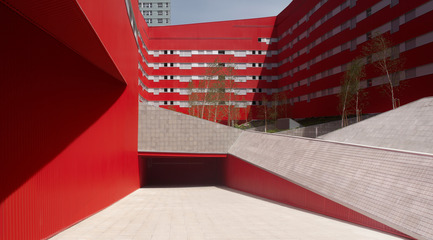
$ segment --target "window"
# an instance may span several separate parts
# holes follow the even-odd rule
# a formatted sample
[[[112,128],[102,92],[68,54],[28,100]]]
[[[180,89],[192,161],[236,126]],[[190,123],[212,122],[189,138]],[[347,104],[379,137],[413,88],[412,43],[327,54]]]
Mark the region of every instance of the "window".
[[[220,50],[219,49],[218,54],[225,54],[225,51],[224,50]]]
[[[170,79],[173,80],[174,78],[174,76],[170,76]]]
[[[169,3],[167,1],[166,3],[166,7],[168,8],[169,7]]]
[[[145,19],[146,23],[151,24],[152,23],[152,19]]]
[[[170,105],[174,105],[174,101],[170,101]]]
[[[350,20],[350,29],[352,29],[356,28],[356,18],[354,18]]]
[[[367,82],[367,87],[371,87],[372,85],[372,79],[368,79]]]
[[[252,67],[256,67],[256,63],[252,63]]]
[[[350,8],[354,8],[352,7],[356,6],[356,0],[350,0]]]
[[[405,75],[406,79],[408,79],[416,77],[416,68],[411,68],[413,69],[409,69],[405,70]]]
[[[353,39],[351,42],[351,45],[350,50],[352,51],[356,50],[357,45],[356,40],[357,39]]]
[[[169,15],[169,11],[165,11],[165,15],[169,16],[167,15]]]
[[[256,51],[252,51],[252,54],[255,55],[256,53]]]
[[[399,2],[399,0],[391,0],[390,8],[391,7],[392,7],[396,6]]]
[[[416,38],[412,38],[414,39],[411,39],[405,42],[405,50],[407,51],[412,49],[416,47]]]
[[[366,11],[366,15],[367,17],[371,16],[372,12],[371,8],[368,8]]]
[[[144,3],[144,8],[152,8],[152,3]]]
[[[167,17],[166,22],[167,23],[169,23],[169,19]]]
[[[405,21],[406,23],[412,20],[416,17],[415,9],[411,11],[406,13],[405,16]]]
[[[370,55],[366,57],[366,63],[369,64],[372,62],[372,56]]]
[[[164,67],[168,67],[168,63],[164,63]]]
[[[161,19],[158,19],[158,23],[163,23],[163,19],[159,18]]]
[[[163,3],[158,3],[158,8],[162,8],[163,7]]]
[[[367,32],[366,36],[367,40],[367,41],[372,39],[372,33],[371,32]]]
[[[143,15],[146,16],[151,16],[152,15],[152,11],[143,11]]]
[[[391,33],[395,33],[395,32],[399,31],[399,27],[400,23],[399,22],[399,18],[397,18],[391,21]]]
[[[163,11],[158,11],[158,15],[163,15]]]
[[[262,40],[262,38],[258,38],[258,42],[261,42]]]
[[[168,101],[164,101],[164,105],[167,105],[168,103]]]
[[[164,92],[168,92],[168,89],[166,88],[164,88]]]
[[[262,51],[259,50],[258,53],[260,56],[262,53]]]

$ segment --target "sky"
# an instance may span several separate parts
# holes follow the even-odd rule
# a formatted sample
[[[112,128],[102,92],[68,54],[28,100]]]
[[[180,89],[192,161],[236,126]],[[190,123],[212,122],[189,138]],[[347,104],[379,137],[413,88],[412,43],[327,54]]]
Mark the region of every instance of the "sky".
[[[254,18],[274,16],[278,15],[292,0],[171,0],[172,26],[173,25],[218,21]]]

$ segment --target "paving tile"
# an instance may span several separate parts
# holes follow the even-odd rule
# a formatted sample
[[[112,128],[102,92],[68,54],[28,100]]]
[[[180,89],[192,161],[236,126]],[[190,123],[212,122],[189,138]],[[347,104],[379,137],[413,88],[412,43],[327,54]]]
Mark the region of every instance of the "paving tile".
[[[211,187],[169,188],[144,188],[136,191],[102,211],[77,224],[53,237],[52,239],[120,239],[143,240],[220,240],[224,239],[251,240],[276,239],[293,240],[302,239],[363,240],[367,239],[388,240],[400,238],[340,221],[307,212],[248,195],[221,187],[209,186]],[[98,219],[105,219],[102,228],[98,224]]]

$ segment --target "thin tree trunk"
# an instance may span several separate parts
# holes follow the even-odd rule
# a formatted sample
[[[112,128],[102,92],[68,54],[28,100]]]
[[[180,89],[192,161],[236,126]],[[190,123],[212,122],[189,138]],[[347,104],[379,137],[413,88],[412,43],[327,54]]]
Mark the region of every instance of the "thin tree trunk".
[[[201,118],[204,119],[204,114],[206,99],[208,91],[209,83],[210,85],[210,79],[207,83],[207,85],[205,89],[205,95],[202,102],[202,105]]]
[[[391,80],[389,72],[387,68],[386,63],[385,64],[385,69],[389,83],[390,87],[392,102],[392,106],[394,110],[396,107],[394,95],[392,80]]]
[[[347,98],[349,86],[349,83],[346,88],[346,92],[343,105],[342,113],[342,117],[341,128],[345,127],[345,111]]]
[[[359,89],[356,94],[356,118],[358,123],[360,120],[359,110],[358,106],[359,94]]]

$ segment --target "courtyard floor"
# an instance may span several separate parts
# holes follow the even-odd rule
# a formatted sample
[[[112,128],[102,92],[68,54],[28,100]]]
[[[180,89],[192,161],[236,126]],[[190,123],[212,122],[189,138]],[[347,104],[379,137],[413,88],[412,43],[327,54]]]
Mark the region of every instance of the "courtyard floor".
[[[402,239],[397,237],[305,211],[287,206],[223,187],[210,187],[143,188],[139,189],[109,207],[62,232],[51,239],[113,239],[120,240],[124,239],[175,240],[221,240],[225,239],[236,240],[259,240],[268,239],[275,240],[279,239],[292,240],[372,240]]]

